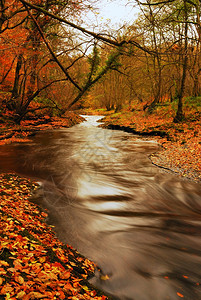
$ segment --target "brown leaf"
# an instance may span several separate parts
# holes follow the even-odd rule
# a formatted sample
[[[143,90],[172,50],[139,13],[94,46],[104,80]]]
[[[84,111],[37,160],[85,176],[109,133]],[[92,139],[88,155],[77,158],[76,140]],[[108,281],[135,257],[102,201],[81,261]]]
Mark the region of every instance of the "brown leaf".
[[[47,296],[38,292],[32,292],[28,294],[31,300],[32,299],[41,299],[46,297]]]

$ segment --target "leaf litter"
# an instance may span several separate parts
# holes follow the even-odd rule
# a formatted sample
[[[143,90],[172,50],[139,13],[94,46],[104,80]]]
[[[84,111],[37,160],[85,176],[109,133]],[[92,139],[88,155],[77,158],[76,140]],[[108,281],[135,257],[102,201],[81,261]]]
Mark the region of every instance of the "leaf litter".
[[[42,211],[40,207],[30,202],[29,199],[33,192],[38,188],[38,184],[28,179],[23,178],[15,174],[0,174],[0,276],[0,299],[11,300],[21,299],[25,300],[36,299],[70,299],[74,300],[79,299],[91,299],[104,300],[109,298],[96,288],[89,283],[88,279],[92,277],[98,268],[93,262],[83,256],[70,246],[62,243],[55,235],[52,228],[45,223],[47,217],[47,213]]]

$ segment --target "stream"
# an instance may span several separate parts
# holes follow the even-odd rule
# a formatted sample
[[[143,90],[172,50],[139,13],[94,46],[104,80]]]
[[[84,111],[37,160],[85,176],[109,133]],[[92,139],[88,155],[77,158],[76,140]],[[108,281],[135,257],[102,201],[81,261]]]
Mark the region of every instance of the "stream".
[[[21,175],[30,177],[40,182],[41,186],[33,200],[49,211],[48,222],[55,226],[56,233],[60,240],[71,245],[84,255],[95,262],[106,276],[103,281],[98,274],[90,282],[110,294],[114,299],[129,300],[174,300],[182,298],[186,300],[201,300],[201,185],[181,178],[173,174],[163,171],[151,163],[149,155],[159,150],[158,144],[153,140],[140,138],[129,133],[104,129],[98,127],[101,116],[84,116],[86,121],[71,128],[45,131],[37,133],[30,142],[22,143],[16,143],[0,146],[0,172],[15,172]]]

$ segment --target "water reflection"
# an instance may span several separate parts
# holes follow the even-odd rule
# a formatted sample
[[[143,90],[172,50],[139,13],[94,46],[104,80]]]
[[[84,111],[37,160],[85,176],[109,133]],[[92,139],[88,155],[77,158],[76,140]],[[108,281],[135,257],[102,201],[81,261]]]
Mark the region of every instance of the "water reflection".
[[[182,180],[171,174],[165,173],[151,164],[148,155],[158,150],[157,142],[138,139],[133,140],[132,134],[98,128],[96,121],[101,117],[89,116],[85,122],[68,129],[38,133],[31,143],[7,145],[0,147],[0,169],[6,171],[15,171],[23,175],[30,176],[42,182],[42,187],[34,200],[49,209],[49,222],[54,223],[58,237],[63,241],[71,244],[99,264],[105,274],[109,276],[109,280],[104,281],[96,277],[92,282],[120,299],[153,300],[177,299],[183,295],[184,299],[195,300],[201,299],[201,189],[200,185]]]

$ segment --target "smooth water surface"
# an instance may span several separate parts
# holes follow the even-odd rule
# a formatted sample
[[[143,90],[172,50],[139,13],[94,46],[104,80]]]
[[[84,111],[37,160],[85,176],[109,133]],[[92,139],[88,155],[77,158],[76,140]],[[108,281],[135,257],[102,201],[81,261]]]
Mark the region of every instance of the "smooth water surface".
[[[109,280],[103,280],[97,276],[91,282],[119,299],[151,300],[180,299],[197,300],[201,298],[201,185],[179,178],[173,174],[169,174],[152,165],[148,156],[158,150],[157,142],[139,138],[127,133],[98,128],[97,120],[101,118],[97,116],[86,116],[87,121],[68,129],[56,130],[38,133],[29,143],[5,145],[0,147],[0,171],[14,171],[22,175],[29,176],[41,182],[42,186],[35,201],[49,209],[49,222],[55,225],[55,229],[59,238],[64,242],[73,245],[83,254],[95,261],[105,274],[109,275]]]

